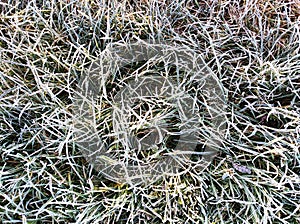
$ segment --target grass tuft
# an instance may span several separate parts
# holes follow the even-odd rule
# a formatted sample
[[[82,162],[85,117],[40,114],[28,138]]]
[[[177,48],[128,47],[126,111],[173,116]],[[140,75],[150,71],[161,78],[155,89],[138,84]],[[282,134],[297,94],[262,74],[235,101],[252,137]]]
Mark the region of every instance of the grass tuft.
[[[300,146],[300,34],[299,27],[300,1],[243,1],[231,0],[219,1],[145,0],[141,1],[63,0],[35,0],[31,1],[3,0],[0,4],[0,223],[7,223],[287,223],[300,223]],[[197,161],[186,161],[184,172],[175,177],[166,177],[148,186],[134,186],[112,182],[99,174],[84,158],[77,144],[72,125],[74,95],[80,79],[109,43],[134,39],[170,40],[187,46],[203,56],[224,87],[227,94],[226,125],[226,138],[218,155],[203,172],[199,172]],[[150,68],[146,66],[143,71],[150,72]],[[111,89],[119,84],[113,81]],[[151,72],[159,70],[154,67]]]

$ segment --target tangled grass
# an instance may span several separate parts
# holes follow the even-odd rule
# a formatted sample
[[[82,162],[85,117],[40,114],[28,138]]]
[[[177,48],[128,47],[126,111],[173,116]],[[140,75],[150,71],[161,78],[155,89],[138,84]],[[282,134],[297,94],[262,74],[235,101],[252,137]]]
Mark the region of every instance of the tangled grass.
[[[300,2],[279,0],[273,1],[238,1],[234,0],[214,1],[159,1],[151,0],[135,1],[65,0],[31,1],[3,0],[0,4],[0,94],[0,218],[2,223],[288,223],[300,223],[300,155],[299,151],[300,135],[300,32],[299,28]],[[203,56],[206,62],[217,76],[227,92],[226,137],[218,155],[202,173],[197,170],[197,163],[188,164],[185,173],[172,177],[167,177],[146,187],[114,183],[95,171],[82,155],[75,141],[72,125],[72,102],[80,78],[109,43],[132,39],[165,39],[186,45]]]

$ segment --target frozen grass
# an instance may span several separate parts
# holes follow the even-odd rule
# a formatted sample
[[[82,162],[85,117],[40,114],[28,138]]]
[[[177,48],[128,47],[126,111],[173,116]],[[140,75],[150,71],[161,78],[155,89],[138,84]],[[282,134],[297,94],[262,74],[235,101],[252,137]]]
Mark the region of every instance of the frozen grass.
[[[17,1],[3,0],[0,4],[0,94],[0,218],[3,223],[183,223],[300,223],[300,156],[299,152],[300,134],[300,32],[299,27],[300,5],[299,1],[186,1],[108,1],[31,1],[27,0]],[[86,162],[77,146],[72,129],[72,100],[80,77],[108,43],[131,38],[168,39],[188,46],[203,55],[206,61],[217,75],[228,93],[227,124],[226,140],[219,154],[203,173],[198,172],[196,163],[187,164],[186,172],[176,177],[166,178],[146,187],[115,184],[100,175]]]

